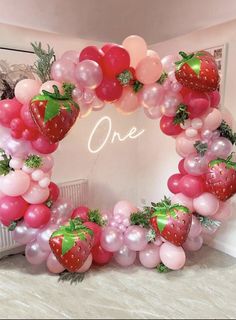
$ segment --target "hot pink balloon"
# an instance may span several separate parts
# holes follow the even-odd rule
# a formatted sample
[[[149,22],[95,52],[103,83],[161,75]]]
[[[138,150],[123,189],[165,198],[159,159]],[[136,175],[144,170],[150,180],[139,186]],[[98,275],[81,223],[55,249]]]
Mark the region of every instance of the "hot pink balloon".
[[[195,211],[204,216],[213,216],[218,211],[219,207],[219,201],[213,194],[206,192],[205,192],[193,200],[193,204]]]
[[[29,205],[28,204],[22,197],[17,197],[5,196],[0,199],[0,220],[9,221],[15,221],[21,219],[24,215]]]
[[[136,258],[136,252],[131,250],[125,245],[123,245],[119,250],[114,253],[114,258],[117,263],[121,266],[123,267],[127,267],[131,265],[135,262]]]
[[[152,119],[157,119],[161,117],[162,115],[161,110],[159,106],[157,106],[155,107],[147,108],[143,108],[144,112],[144,113],[148,118],[154,120]]]
[[[200,250],[203,244],[203,238],[200,236],[196,236],[198,237],[192,238],[188,237],[184,244],[183,243],[183,248],[187,251],[196,251]]]
[[[43,136],[39,136],[36,140],[31,142],[33,148],[37,151],[43,154],[47,154],[52,153],[58,148],[58,143],[51,143],[47,138]]]
[[[201,234],[202,230],[201,224],[199,220],[193,215],[192,217],[192,221],[189,233],[188,237],[193,238],[197,237]]]
[[[162,244],[160,248],[160,256],[161,260],[166,267],[173,270],[177,270],[181,269],[184,265],[186,260],[186,256],[184,251],[182,247],[178,247],[173,245],[173,244],[166,242]]]
[[[21,222],[17,223],[17,225],[15,229],[12,233],[13,240],[22,245],[26,245],[27,243],[31,242],[36,239],[38,233],[38,229],[32,228],[27,227],[24,221]]]
[[[85,60],[79,63],[78,63],[75,69],[75,74],[76,80],[80,86],[87,88],[94,89],[98,87],[102,81],[103,77],[103,74],[101,69],[99,65],[95,61],[89,60]]]
[[[184,132],[180,134],[179,134],[176,139],[176,150],[178,154],[182,157],[185,157],[192,153],[193,153],[196,151],[194,145],[197,140],[199,140],[199,136],[192,138],[187,138]]]
[[[180,192],[179,183],[180,179],[184,176],[181,174],[175,174],[169,177],[168,182],[167,181],[168,188],[171,192],[175,194]]]
[[[48,258],[49,254],[49,252],[46,252],[42,250],[41,249],[36,241],[28,243],[25,249],[25,255],[28,262],[34,265],[38,265],[43,263]]]
[[[200,196],[201,194],[204,190],[204,183],[203,179],[199,176],[196,176],[190,175],[189,174],[182,177],[179,183],[179,187],[181,191],[181,193],[185,194],[187,197],[194,198]]]
[[[37,237],[37,242],[38,242],[41,249],[45,251],[51,251],[49,244],[49,240],[53,232],[57,230],[58,228],[58,226],[54,224],[50,224],[50,223],[45,226],[45,227],[40,229],[38,234]]]
[[[125,87],[124,88],[122,94],[118,101],[115,103],[117,110],[121,112],[123,114],[127,115],[131,114],[137,110],[139,106],[137,95],[133,90],[131,87],[127,86]]]
[[[101,238],[100,241],[102,248],[109,252],[115,252],[119,250],[123,244],[123,236],[121,232],[117,229],[113,227],[105,227],[102,232]]]
[[[182,193],[178,193],[174,195],[173,195],[171,199],[171,203],[174,204],[179,204],[187,207],[190,211],[191,212],[193,212],[193,200]]]
[[[31,204],[40,204],[44,202],[48,199],[49,195],[49,189],[47,188],[42,188],[35,182],[31,182],[30,186],[27,192],[22,196],[24,200]]]
[[[230,200],[228,200],[224,202],[220,201],[219,205],[219,209],[218,210],[212,217],[212,219],[218,220],[221,221],[227,221],[232,215],[232,205]]]
[[[65,269],[58,261],[54,254],[52,253],[50,253],[47,259],[46,263],[48,270],[52,273],[57,274],[63,272]]]
[[[93,259],[92,254],[89,254],[88,258],[86,260],[82,266],[82,267],[75,271],[78,273],[83,273],[87,272],[90,268],[92,264]]]
[[[138,95],[139,102],[146,108],[150,108],[159,106],[162,103],[164,95],[164,90],[160,84],[154,83],[155,84],[146,85],[142,88]]]
[[[139,252],[139,259],[142,265],[147,268],[155,268],[161,262],[160,255],[160,247],[154,244],[148,244],[145,249]]]
[[[12,196],[20,196],[24,194],[29,189],[30,185],[30,176],[21,170],[14,170],[16,171],[12,171],[5,176],[1,179],[1,190],[5,195]]]
[[[6,127],[9,127],[12,120],[16,118],[19,118],[22,105],[16,98],[12,98],[14,99],[5,99],[0,101],[0,124]]]
[[[143,58],[138,64],[136,68],[136,77],[141,83],[146,84],[152,84],[157,81],[160,77],[163,71],[161,62],[159,58],[147,56],[148,57]]]
[[[125,232],[124,237],[124,244],[131,250],[135,251],[139,251],[144,250],[148,242],[147,239],[147,230],[139,226],[131,225],[133,226],[129,226]]]
[[[58,87],[60,93],[63,93],[62,83],[61,83],[57,81],[49,80],[42,84],[42,86],[40,88],[40,93],[42,93],[44,89],[45,90],[52,93],[54,92],[54,90],[53,86],[57,86],[57,89]]]
[[[24,220],[27,226],[28,226],[31,228],[41,228],[46,225],[49,221],[51,216],[51,212],[49,208],[46,205],[42,204],[34,204],[29,206],[24,215]]]
[[[52,64],[51,73],[51,77],[52,79],[61,83],[66,82],[70,82],[75,83],[75,65],[72,61],[68,60],[60,59],[58,60],[57,60]]]
[[[30,102],[33,97],[39,94],[39,91],[42,84],[39,80],[29,79],[23,79],[18,82],[15,87],[15,96],[18,101],[23,104],[26,104]]]
[[[178,168],[179,172],[183,175],[187,174],[187,173],[184,167],[184,161],[185,159],[184,158],[180,160],[178,166]]]
[[[137,212],[137,208],[131,203],[130,202],[125,200],[120,200],[122,201],[117,202],[114,208],[113,213],[114,211],[114,216],[119,215],[129,218],[130,216],[133,212]]]
[[[223,118],[220,110],[216,109],[214,109],[205,117],[204,122],[204,128],[213,131],[217,129],[220,125],[222,121]]]
[[[220,94],[218,90],[211,92],[208,93],[208,95],[210,99],[210,106],[213,108],[217,108],[219,105],[221,96],[220,98]]]
[[[166,94],[163,101],[161,109],[163,114],[167,116],[175,116],[177,108],[180,103],[182,99],[182,98],[179,94],[171,92],[170,92]]]
[[[21,118],[26,126],[29,128],[35,129],[38,130],[38,128],[35,123],[33,119],[29,108],[29,104],[24,104],[21,109]]]
[[[145,57],[146,57],[147,51],[147,45],[145,41],[142,37],[134,35],[131,35],[124,39],[122,45],[128,52],[130,56],[131,64],[131,66],[136,67],[139,62]]]

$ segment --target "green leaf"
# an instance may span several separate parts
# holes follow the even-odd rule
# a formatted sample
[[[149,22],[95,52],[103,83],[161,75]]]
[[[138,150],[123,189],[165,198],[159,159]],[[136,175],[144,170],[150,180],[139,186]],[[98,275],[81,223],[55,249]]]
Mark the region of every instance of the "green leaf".
[[[65,227],[59,227],[61,228],[52,233],[51,238],[53,238],[59,236],[63,236],[65,233]]]
[[[200,72],[201,68],[201,60],[198,58],[194,57],[192,58],[186,62],[191,68],[198,77],[199,77]]]
[[[69,235],[68,233],[68,235],[64,235],[64,237],[62,241],[62,255],[65,255],[70,249],[74,247],[75,243],[75,238],[73,234]]]
[[[51,99],[49,99],[47,103],[46,109],[45,112],[44,121],[45,123],[54,118],[60,113],[60,103],[59,105],[58,101]]]

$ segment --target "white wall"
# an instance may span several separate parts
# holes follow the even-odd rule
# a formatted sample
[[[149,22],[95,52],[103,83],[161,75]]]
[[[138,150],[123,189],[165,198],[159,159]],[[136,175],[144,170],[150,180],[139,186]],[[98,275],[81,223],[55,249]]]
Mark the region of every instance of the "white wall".
[[[177,172],[177,166],[179,158],[175,151],[175,145],[173,140],[160,132],[159,127],[159,121],[153,121],[145,119],[140,113],[138,123],[145,128],[147,133],[138,142],[139,166],[138,200],[144,199],[148,202],[152,200],[160,199],[165,194],[169,194],[166,184],[168,177],[172,174]],[[236,119],[236,110],[235,106],[236,98],[235,82],[236,68],[236,32],[236,19],[234,21],[189,34],[160,43],[152,45],[151,48],[157,51],[161,57],[170,54],[178,53],[180,50],[185,51],[197,50],[207,48],[225,43],[228,43],[228,49],[226,74],[224,106],[228,108]],[[236,216],[234,215],[227,225],[222,226],[221,230],[217,234],[216,238],[212,242],[212,246],[231,254],[236,257]],[[236,205],[236,198],[234,196],[233,211],[235,211]]]

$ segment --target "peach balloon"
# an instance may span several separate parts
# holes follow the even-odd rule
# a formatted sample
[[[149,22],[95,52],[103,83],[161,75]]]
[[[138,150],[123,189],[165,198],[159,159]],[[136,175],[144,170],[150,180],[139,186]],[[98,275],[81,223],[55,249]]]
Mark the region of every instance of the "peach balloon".
[[[147,50],[147,56],[153,57],[160,58],[157,52],[153,50],[149,50],[151,49]]]
[[[15,89],[15,96],[18,101],[23,104],[25,104],[29,103],[32,98],[38,94],[39,94],[39,91],[42,84],[39,80],[29,79],[23,79],[16,84]]]
[[[5,176],[1,179],[1,190],[5,195],[12,196],[20,196],[22,195],[29,189],[30,185],[30,178],[28,174],[21,170],[14,170],[16,171],[12,171]]]
[[[42,84],[42,86],[41,86],[39,91],[40,91],[41,94],[43,90],[45,90],[52,93],[54,92],[53,86],[55,86],[53,85],[57,86],[61,94],[63,92],[62,85],[60,82],[51,80],[49,81],[48,81]]]
[[[186,136],[184,132],[177,136],[176,141],[176,150],[178,154],[182,157],[186,157],[190,154],[195,152],[196,151],[194,145],[196,141],[200,139],[199,135],[195,136],[191,138]]]
[[[122,95],[119,100],[115,103],[117,110],[126,115],[127,115],[131,114],[137,110],[139,106],[138,101],[137,95],[133,90],[131,87],[126,86],[123,90]]]
[[[193,199],[193,205],[196,212],[203,216],[211,216],[215,215],[219,208],[219,201],[213,194],[206,192],[205,192],[200,195],[200,196]]]
[[[206,117],[204,121],[204,129],[207,129],[213,131],[217,129],[220,125],[223,119],[222,115],[220,110],[214,108]]]
[[[138,64],[136,68],[136,76],[139,81],[144,84],[150,84],[154,83],[159,79],[161,75],[163,70],[160,58],[147,56],[148,57],[143,58]]]
[[[50,192],[49,193],[49,188],[42,188],[35,182],[31,182],[31,184],[28,190],[22,197],[24,200],[31,204],[40,204],[44,202],[48,199]]]
[[[130,56],[131,64],[131,66],[136,67],[142,58],[146,57],[147,51],[147,45],[145,41],[142,37],[135,35],[131,35],[124,39],[122,45],[128,52]]]
[[[184,251],[182,247],[178,247],[168,242],[166,242],[162,244],[160,248],[160,257],[163,264],[170,269],[174,270],[178,270],[182,268],[184,265],[186,260],[186,256]]]
[[[178,193],[174,195],[173,196],[171,199],[171,203],[174,204],[179,204],[187,207],[190,211],[191,212],[193,212],[194,208],[193,207],[193,200],[190,198],[186,196],[182,193]]]

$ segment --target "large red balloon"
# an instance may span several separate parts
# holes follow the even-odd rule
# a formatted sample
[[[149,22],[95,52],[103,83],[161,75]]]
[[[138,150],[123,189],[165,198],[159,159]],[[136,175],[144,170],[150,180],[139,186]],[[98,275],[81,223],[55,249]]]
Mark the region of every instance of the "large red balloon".
[[[106,78],[104,77],[101,84],[95,89],[96,94],[99,99],[103,101],[106,101],[111,102],[116,100],[120,98],[121,97],[123,88],[122,87],[118,80],[115,78]]]
[[[106,43],[106,45],[105,43],[101,49],[105,54],[111,47],[115,45],[116,47],[116,44],[112,43]]]
[[[167,184],[170,191],[175,194],[180,192],[179,183],[181,179],[184,176],[181,174],[175,174],[171,176],[170,177],[168,180]]]
[[[92,253],[93,258],[93,262],[98,265],[102,265],[101,266],[109,263],[113,256],[113,254],[112,252],[108,252],[102,248],[100,244],[98,245],[93,247],[91,251]]]
[[[104,74],[110,77],[114,77],[116,76],[125,70],[129,68],[130,64],[130,58],[129,54],[126,49],[120,46],[112,46],[105,54],[103,59],[103,63],[102,66]]]
[[[194,198],[200,196],[204,191],[204,182],[202,178],[198,176],[193,176],[188,174],[188,175],[183,176],[179,182],[179,186],[180,192],[187,196],[187,197]]]
[[[174,124],[174,117],[172,117],[162,116],[161,120],[160,121],[160,128],[164,134],[171,136],[180,134],[183,130],[180,126],[179,124]]]
[[[15,221],[21,219],[24,215],[29,205],[22,197],[15,197],[5,196],[0,199],[0,219],[4,224],[8,221]]]
[[[79,62],[83,61],[84,60],[92,60],[96,62],[100,65],[101,65],[104,54],[102,50],[97,48],[96,46],[86,46],[81,52],[79,58]]]
[[[40,228],[47,224],[49,221],[51,216],[51,212],[49,208],[46,205],[42,204],[34,204],[30,205],[25,213],[24,218],[25,224],[32,228]]]

